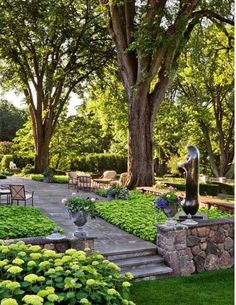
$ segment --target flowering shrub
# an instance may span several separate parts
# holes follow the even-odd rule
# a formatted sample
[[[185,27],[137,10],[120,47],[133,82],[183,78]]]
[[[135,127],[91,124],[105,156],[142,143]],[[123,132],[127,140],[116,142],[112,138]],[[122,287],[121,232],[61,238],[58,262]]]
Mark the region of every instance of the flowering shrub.
[[[129,192],[127,188],[125,187],[120,186],[116,184],[112,184],[110,188],[107,191],[107,197],[110,197],[116,199],[120,199],[125,200],[129,199]]]
[[[105,259],[101,254],[95,253],[88,255],[84,252],[70,249],[63,253],[57,253],[51,250],[43,249],[39,246],[26,245],[22,242],[9,245],[0,244],[0,295],[1,305],[24,305],[28,304],[37,305],[51,305],[55,304],[70,305],[78,304],[95,305],[122,305],[135,305],[133,302],[128,300],[130,283],[129,281],[133,276],[129,273],[121,276],[119,267],[113,263]]]
[[[90,213],[91,216],[94,216],[95,212],[95,203],[93,199],[85,198],[77,196],[72,196],[72,197],[68,199],[66,198],[62,199],[62,203],[64,203],[67,211],[70,213],[76,213],[80,211],[87,213]]]

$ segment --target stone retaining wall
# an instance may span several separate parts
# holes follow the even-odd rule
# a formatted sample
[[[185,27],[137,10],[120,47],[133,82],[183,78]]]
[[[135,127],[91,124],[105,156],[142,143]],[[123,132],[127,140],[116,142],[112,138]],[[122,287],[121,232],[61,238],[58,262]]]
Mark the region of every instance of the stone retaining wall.
[[[233,266],[234,260],[234,219],[222,219],[218,220],[202,220],[196,225],[189,227],[179,224],[174,227],[163,225],[157,225],[157,241],[158,253],[163,256],[166,262],[173,270],[176,275],[189,275],[195,272],[201,272],[209,270],[229,268]]]
[[[6,244],[10,244],[15,243],[19,241],[22,241],[26,243],[26,244],[39,245],[43,248],[57,251],[58,252],[64,252],[68,249],[73,248],[77,250],[93,251],[94,249],[94,237],[86,237],[86,239],[79,239],[75,237],[69,237],[65,236],[60,239],[43,237],[41,236],[42,237],[38,237],[22,238],[5,240],[4,243]]]

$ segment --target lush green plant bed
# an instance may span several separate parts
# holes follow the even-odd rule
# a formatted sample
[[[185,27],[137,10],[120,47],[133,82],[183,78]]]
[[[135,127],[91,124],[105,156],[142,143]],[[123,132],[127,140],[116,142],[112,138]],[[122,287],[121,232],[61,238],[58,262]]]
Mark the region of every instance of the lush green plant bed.
[[[8,177],[5,175],[0,173],[0,179],[6,179]]]
[[[1,305],[23,305],[27,304],[32,305],[51,305],[55,304],[68,305],[82,304],[85,305],[136,305],[128,301],[130,284],[127,280],[131,279],[131,274],[120,275],[119,267],[105,259],[102,255],[95,253],[88,255],[84,252],[73,249],[69,249],[64,253],[57,253],[51,250],[43,249],[36,245],[34,246],[26,245],[22,242],[8,246],[0,244],[0,270],[1,274],[0,291],[0,295]]]
[[[131,295],[134,302],[138,305],[212,305],[210,304],[219,305],[234,305],[234,269],[228,269],[226,270],[222,270],[207,272],[199,274],[195,274],[189,277],[178,277],[169,279],[154,281],[148,281],[135,283],[131,289]]]
[[[18,206],[2,206],[0,209],[0,239],[6,239],[23,237],[44,236],[52,233],[54,228],[58,226],[54,222],[47,217],[42,214],[38,209],[26,207]]]
[[[53,183],[57,183],[64,184],[68,183],[68,176],[56,175],[54,176],[53,177]],[[44,176],[41,174],[31,174],[31,179],[36,181],[43,182],[44,180]]]
[[[96,205],[96,209],[100,216],[109,222],[116,225],[122,229],[135,235],[143,239],[150,241],[154,241],[156,237],[156,224],[164,223],[166,221],[166,217],[163,212],[154,208],[153,202],[156,197],[152,195],[146,195],[133,191],[130,194],[130,200],[116,200],[105,202],[98,202]],[[205,214],[210,218],[223,218],[232,217],[232,215],[213,209],[201,208],[199,211]]]

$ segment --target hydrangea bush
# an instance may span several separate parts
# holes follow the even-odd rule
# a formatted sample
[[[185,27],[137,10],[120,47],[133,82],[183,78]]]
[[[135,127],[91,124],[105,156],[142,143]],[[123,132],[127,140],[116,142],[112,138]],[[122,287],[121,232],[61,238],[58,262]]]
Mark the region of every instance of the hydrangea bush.
[[[51,250],[43,249],[39,246],[26,245],[22,242],[9,245],[0,244],[0,295],[1,305],[51,305],[55,304],[70,305],[78,304],[91,305],[135,305],[133,302],[128,300],[129,294],[130,281],[133,275],[127,272],[123,277],[120,273],[120,268],[113,263],[105,259],[101,254],[93,253],[88,255],[84,252],[70,249],[63,253],[57,253]]]

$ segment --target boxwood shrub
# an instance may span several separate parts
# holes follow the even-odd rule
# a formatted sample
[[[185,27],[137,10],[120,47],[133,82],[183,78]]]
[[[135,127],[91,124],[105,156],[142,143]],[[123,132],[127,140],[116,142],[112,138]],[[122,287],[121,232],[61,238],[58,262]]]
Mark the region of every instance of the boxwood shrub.
[[[54,222],[44,215],[38,209],[34,208],[19,206],[0,206],[0,239],[6,239],[23,237],[44,236],[52,233],[54,228],[58,226]]]
[[[77,170],[79,169],[81,171],[94,173],[98,173],[102,174],[104,171],[109,170],[114,170],[118,173],[126,172],[127,170],[127,157],[122,155],[117,154],[105,153],[99,153],[101,154],[96,153],[98,154],[89,154],[78,157],[76,160],[72,162],[71,167],[72,170]]]
[[[219,189],[218,185],[211,183],[213,184],[205,184],[203,183],[199,185],[199,191],[200,195],[204,195],[215,196],[219,193]],[[185,184],[176,183],[170,182],[165,182],[166,185],[172,186],[178,190],[183,191],[185,191]]]
[[[55,304],[70,305],[78,304],[91,305],[135,305],[133,302],[128,300],[129,296],[129,281],[132,277],[131,273],[121,276],[119,267],[105,259],[101,254],[95,253],[88,255],[84,252],[73,249],[69,249],[64,253],[57,253],[51,250],[43,249],[36,245],[26,245],[22,242],[9,245],[0,244],[0,269],[1,273],[0,294],[1,305],[23,305],[27,304],[36,305],[51,305]]]
[[[156,196],[143,194],[134,191],[130,191],[130,200],[116,200],[96,203],[96,209],[98,213],[102,218],[126,231],[135,235],[145,240],[154,242],[156,238],[156,225],[166,222],[166,217],[162,211],[155,209],[153,203]],[[206,214],[208,218],[228,218],[233,216],[229,214],[215,209],[200,208],[199,212]]]
[[[56,175],[54,175],[53,178],[52,182],[55,183],[65,184],[68,183],[68,176]],[[36,181],[43,182],[44,180],[44,176],[41,174],[32,174],[31,177],[31,179]]]

